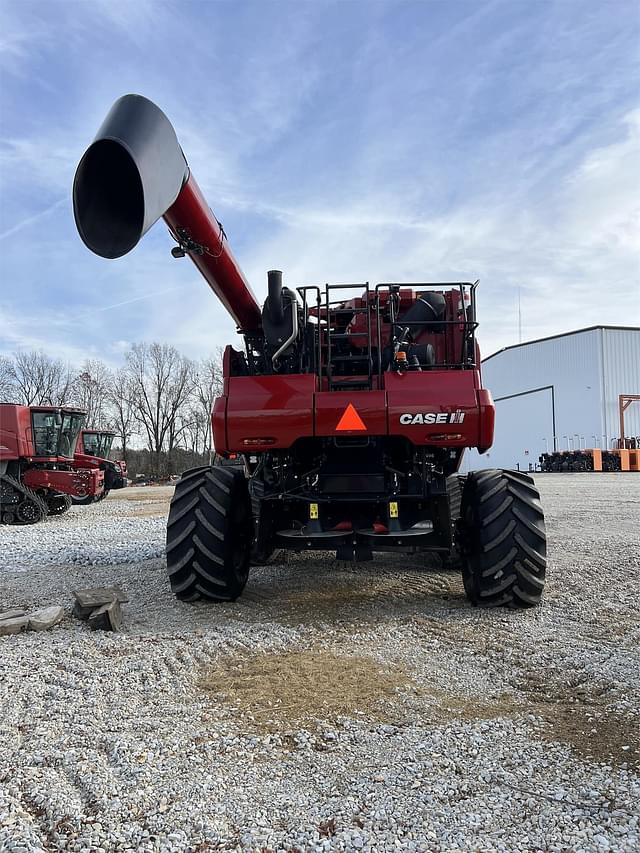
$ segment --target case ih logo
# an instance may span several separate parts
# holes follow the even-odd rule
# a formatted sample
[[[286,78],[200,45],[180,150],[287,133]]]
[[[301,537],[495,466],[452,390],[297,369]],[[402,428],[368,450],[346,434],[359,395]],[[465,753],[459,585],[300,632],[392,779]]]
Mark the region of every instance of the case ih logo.
[[[458,410],[452,413],[436,413],[432,412],[426,413],[405,413],[401,414],[399,420],[402,425],[458,424],[463,423],[465,415],[464,411]]]

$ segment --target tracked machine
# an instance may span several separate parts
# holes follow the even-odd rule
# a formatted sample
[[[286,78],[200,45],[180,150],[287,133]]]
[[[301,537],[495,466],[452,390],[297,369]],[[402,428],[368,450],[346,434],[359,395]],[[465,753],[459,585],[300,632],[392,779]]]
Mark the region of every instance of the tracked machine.
[[[159,108],[142,96],[127,95],[116,102],[79,164],[72,190],[77,231],[88,248],[104,258],[119,258],[131,250],[156,220],[163,217],[175,242],[173,258],[189,256],[236,323],[245,346],[227,346],[223,359],[224,390],[213,406],[212,422],[216,453],[244,455],[245,470],[216,465],[186,471],[176,486],[167,526],[167,566],[172,589],[181,600],[233,601],[243,592],[252,561],[263,562],[274,549],[334,551],[340,560],[368,560],[378,551],[434,552],[461,566],[466,595],[474,605],[529,607],[539,602],[544,585],[546,543],[543,513],[533,480],[520,472],[489,470],[462,476],[458,473],[465,448],[487,449],[492,445],[495,411],[490,392],[482,386],[479,351],[476,341],[476,283],[399,283],[284,286],[280,270],[267,273],[268,296],[261,308],[230,250],[224,230],[209,208],[190,171],[171,124]]]
[[[71,507],[73,497],[90,498],[100,495],[104,487],[104,473],[97,469],[74,467],[74,450],[86,413],[76,408],[42,406],[30,407],[0,402],[0,523],[5,524],[32,524],[41,521],[48,515],[61,515]]]
[[[111,491],[127,487],[127,466],[124,460],[113,461],[109,458],[115,434],[112,430],[82,429],[77,440],[72,465],[76,469],[82,470],[87,469],[102,471],[104,476],[104,487],[101,493],[96,495],[73,496],[72,500],[75,505],[86,505],[103,500]]]

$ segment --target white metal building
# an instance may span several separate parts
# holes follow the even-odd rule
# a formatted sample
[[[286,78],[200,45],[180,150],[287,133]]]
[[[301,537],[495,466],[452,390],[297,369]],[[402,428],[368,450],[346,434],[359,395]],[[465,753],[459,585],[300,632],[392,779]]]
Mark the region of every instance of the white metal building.
[[[496,424],[494,445],[486,454],[480,455],[474,450],[466,454],[464,470],[474,470],[485,468],[519,468],[525,471],[536,464],[540,454],[547,451],[611,446],[612,439],[619,437],[619,394],[640,394],[640,327],[595,326],[504,348],[482,362],[483,383],[492,393],[496,406]],[[625,436],[640,436],[640,400],[631,404],[625,413]]]

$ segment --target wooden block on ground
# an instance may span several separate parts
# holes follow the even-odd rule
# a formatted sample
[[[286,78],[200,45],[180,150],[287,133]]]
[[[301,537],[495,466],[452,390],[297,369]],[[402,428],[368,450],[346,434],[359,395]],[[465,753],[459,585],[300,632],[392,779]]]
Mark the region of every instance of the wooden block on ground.
[[[94,606],[82,607],[76,602],[73,607],[72,614],[77,618],[81,620],[87,620],[88,618],[95,608]]]
[[[18,616],[13,618],[3,619],[0,623],[0,636],[4,636],[19,633],[27,628],[29,620],[28,616]]]
[[[94,609],[88,618],[88,623],[92,629],[97,629],[114,631],[118,631],[122,625],[122,613],[118,600],[114,599]]]
[[[128,595],[117,587],[101,587],[97,588],[89,588],[72,591],[76,602],[74,606],[73,613],[78,619],[87,619],[93,610],[114,600],[121,603],[129,602]]]
[[[29,629],[35,631],[42,631],[57,625],[62,619],[64,615],[63,607],[57,605],[53,605],[34,612],[29,615]]]
[[[0,621],[17,618],[25,615],[25,611],[21,609],[14,609],[0,613]]]

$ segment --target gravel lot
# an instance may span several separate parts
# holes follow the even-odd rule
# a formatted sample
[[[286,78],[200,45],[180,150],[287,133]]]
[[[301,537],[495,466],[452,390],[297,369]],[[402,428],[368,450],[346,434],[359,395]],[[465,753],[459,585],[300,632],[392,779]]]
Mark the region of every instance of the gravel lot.
[[[431,566],[425,558],[378,555],[375,562],[356,566],[336,563],[331,555],[289,557],[253,571],[243,599],[232,605],[182,604],[172,597],[161,559],[169,489],[130,489],[32,528],[0,528],[0,609],[64,604],[68,615],[53,630],[0,638],[0,851],[420,850],[432,851],[636,851],[640,846],[639,812],[640,796],[640,476],[607,474],[539,475],[552,552],[543,606],[524,613],[473,610],[465,601],[460,575]],[[93,633],[70,615],[73,588],[118,584],[129,593],[122,634]]]

